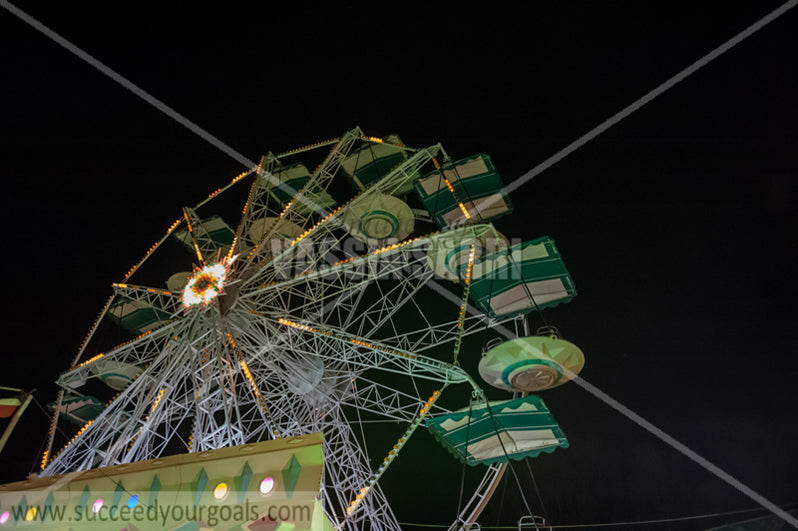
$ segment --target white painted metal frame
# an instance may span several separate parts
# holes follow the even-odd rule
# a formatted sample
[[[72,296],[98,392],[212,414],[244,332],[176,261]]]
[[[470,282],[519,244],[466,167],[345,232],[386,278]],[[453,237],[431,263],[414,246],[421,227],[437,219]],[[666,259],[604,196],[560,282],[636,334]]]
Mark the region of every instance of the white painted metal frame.
[[[182,308],[180,294],[125,282],[165,239],[160,240],[115,288],[115,297],[143,302],[171,316],[150,332],[93,357],[83,346],[77,363],[58,380],[67,391],[96,376],[91,367],[100,360],[132,364],[144,368],[142,374],[110,401],[98,418],[84,426],[59,454],[46,453],[44,475],[145,460],[172,453],[198,451],[319,431],[325,432],[325,487],[322,492],[325,510],[338,529],[400,529],[397,520],[377,480],[396,452],[366,444],[363,428],[364,417],[408,426],[407,438],[426,415],[447,411],[427,396],[450,385],[464,384],[478,390],[473,378],[449,360],[435,357],[433,349],[485,328],[485,318],[430,315],[425,309],[434,293],[425,287],[435,276],[426,257],[429,248],[451,238],[474,239],[494,229],[489,225],[473,225],[420,237],[378,248],[365,246],[360,254],[353,252],[342,219],[348,209],[380,194],[391,194],[419,175],[443,151],[439,145],[416,151],[374,185],[332,213],[301,213],[296,204],[316,204],[317,191],[326,189],[339,170],[342,160],[357,142],[371,142],[354,129],[333,143],[332,150],[304,188],[280,212],[270,203],[262,181],[270,168],[264,166],[236,178],[231,185],[252,174],[253,181],[229,257],[238,252],[226,288],[228,300],[193,309]],[[189,225],[197,257],[202,262],[211,259],[213,244],[204,232],[196,211],[205,201],[172,225],[167,235],[183,222]],[[500,467],[490,467],[460,519],[472,522],[500,476]],[[266,244],[283,219],[301,226],[305,233],[276,255]],[[280,218],[259,241],[252,241],[248,230],[258,217]],[[371,460],[386,458],[379,471],[372,470]],[[226,188],[209,196],[216,199]]]

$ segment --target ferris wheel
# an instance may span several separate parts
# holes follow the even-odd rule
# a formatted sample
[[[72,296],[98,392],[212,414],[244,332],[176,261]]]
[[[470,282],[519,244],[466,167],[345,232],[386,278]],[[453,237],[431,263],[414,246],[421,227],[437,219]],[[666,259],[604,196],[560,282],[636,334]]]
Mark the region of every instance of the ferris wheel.
[[[42,459],[42,476],[147,460],[182,452],[196,452],[318,432],[324,433],[325,477],[320,495],[327,515],[337,529],[400,529],[399,523],[381,481],[417,428],[462,406],[442,399],[454,388],[483,397],[478,381],[457,363],[463,338],[538,308],[570,300],[576,293],[564,268],[552,270],[556,250],[548,239],[513,246],[487,221],[512,209],[488,155],[452,161],[440,145],[419,149],[406,147],[398,137],[368,138],[357,128],[338,138],[263,158],[259,166],[242,173],[194,207],[188,207],[118,284],[90,331],[71,367],[57,380],[62,389],[55,404],[48,449]],[[561,359],[548,355],[518,363],[518,353],[511,355],[512,372],[485,369],[506,390],[537,390],[560,384],[581,368],[579,354]],[[451,527],[475,521],[505,468],[501,460],[488,460],[481,480]],[[492,273],[508,267],[545,267],[545,273],[503,278]],[[59,450],[56,437],[71,423],[74,436]],[[444,302],[441,292],[457,302]]]

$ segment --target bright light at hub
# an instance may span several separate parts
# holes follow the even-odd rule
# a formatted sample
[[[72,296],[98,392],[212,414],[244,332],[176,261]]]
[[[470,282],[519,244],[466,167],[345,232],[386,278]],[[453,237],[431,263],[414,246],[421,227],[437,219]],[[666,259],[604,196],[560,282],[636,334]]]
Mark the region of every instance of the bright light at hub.
[[[184,307],[189,308],[200,306],[205,306],[215,299],[222,291],[229,271],[229,266],[236,258],[235,256],[230,259],[217,263],[213,263],[205,266],[200,269],[196,267],[194,274],[188,281],[184,289],[182,298]]]

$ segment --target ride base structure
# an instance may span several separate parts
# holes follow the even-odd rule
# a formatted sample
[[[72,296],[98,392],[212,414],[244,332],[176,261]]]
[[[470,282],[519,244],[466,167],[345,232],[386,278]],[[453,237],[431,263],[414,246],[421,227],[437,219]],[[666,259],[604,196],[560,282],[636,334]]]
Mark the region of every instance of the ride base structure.
[[[307,436],[273,440],[195,453],[184,454],[27,480],[0,486],[0,525],[17,529],[84,530],[195,531],[211,529],[230,531],[326,531],[334,529],[323,511],[319,496],[323,474],[322,434],[316,433]]]

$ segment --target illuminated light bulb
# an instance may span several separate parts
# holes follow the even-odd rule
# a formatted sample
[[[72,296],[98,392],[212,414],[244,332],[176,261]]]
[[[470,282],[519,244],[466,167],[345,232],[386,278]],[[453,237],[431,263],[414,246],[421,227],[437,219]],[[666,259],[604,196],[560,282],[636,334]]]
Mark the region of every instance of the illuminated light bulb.
[[[221,500],[227,495],[228,491],[228,487],[226,483],[221,482],[214,488],[214,498],[217,500]]]
[[[139,499],[139,495],[132,495],[128,500],[127,504],[126,504],[129,509],[131,509],[135,508],[138,503]]]

